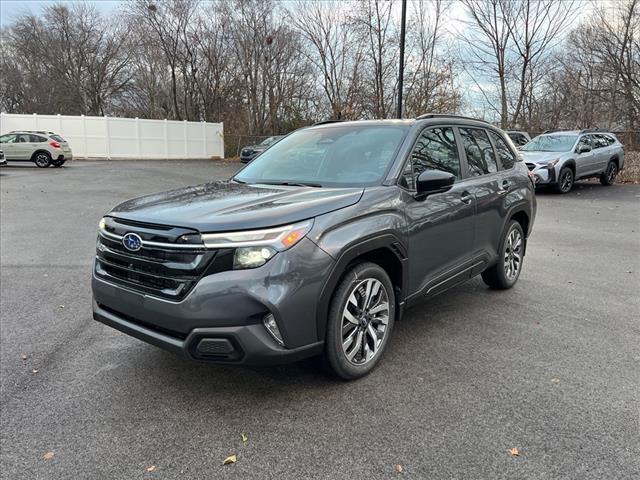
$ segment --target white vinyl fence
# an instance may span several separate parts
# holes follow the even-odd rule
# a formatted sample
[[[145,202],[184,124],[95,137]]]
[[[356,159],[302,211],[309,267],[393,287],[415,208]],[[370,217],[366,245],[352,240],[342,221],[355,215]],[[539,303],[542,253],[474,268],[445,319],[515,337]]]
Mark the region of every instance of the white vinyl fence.
[[[0,113],[0,135],[15,130],[38,130],[51,131],[59,134],[69,142],[75,158],[122,159],[199,159],[217,157],[224,158],[223,123],[217,123],[139,119],[133,118],[26,114],[12,114]]]

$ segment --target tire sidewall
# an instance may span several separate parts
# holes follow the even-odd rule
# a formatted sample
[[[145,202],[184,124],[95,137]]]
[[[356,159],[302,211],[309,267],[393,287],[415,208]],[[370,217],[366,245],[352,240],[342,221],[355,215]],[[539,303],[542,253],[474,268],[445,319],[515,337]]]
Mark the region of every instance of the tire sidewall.
[[[330,366],[337,375],[346,380],[359,378],[369,373],[380,362],[392,333],[395,320],[395,311],[396,301],[392,282],[386,272],[377,264],[366,262],[351,268],[337,287],[332,298],[328,315],[325,353]],[[386,289],[389,302],[389,319],[384,337],[375,358],[370,362],[364,365],[355,365],[348,361],[342,349],[342,312],[346,305],[349,296],[354,286],[367,278],[373,278],[379,280]]]

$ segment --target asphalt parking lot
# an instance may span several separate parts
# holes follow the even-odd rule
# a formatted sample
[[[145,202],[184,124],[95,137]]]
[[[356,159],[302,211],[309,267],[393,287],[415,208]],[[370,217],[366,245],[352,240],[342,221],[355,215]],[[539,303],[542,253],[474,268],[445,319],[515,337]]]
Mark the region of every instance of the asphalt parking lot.
[[[640,186],[581,183],[570,195],[538,194],[538,215],[520,280],[510,292],[493,292],[476,279],[408,312],[396,328],[384,360],[372,375],[353,383],[338,382],[322,372],[313,361],[263,370],[192,363],[92,321],[90,279],[97,224],[102,214],[121,201],[137,195],[228,177],[239,164],[206,162],[73,162],[61,169],[38,169],[26,164],[0,169],[1,394],[1,478],[11,479],[336,478],[505,479],[640,479]],[[221,466],[224,457],[237,453],[236,464]],[[508,453],[517,447],[519,456]]]

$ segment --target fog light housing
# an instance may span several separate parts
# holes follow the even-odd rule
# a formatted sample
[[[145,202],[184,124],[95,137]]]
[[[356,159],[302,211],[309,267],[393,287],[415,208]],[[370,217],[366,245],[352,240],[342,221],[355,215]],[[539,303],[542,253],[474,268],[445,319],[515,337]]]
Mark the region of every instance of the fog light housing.
[[[272,337],[280,346],[284,346],[284,342],[283,340],[277,324],[273,315],[268,313],[263,319],[263,323],[266,329]]]

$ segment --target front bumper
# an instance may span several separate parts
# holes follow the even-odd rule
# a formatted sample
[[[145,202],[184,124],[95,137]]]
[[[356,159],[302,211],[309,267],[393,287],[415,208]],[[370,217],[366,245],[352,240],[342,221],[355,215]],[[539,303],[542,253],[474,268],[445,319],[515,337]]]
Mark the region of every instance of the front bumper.
[[[528,170],[535,175],[535,185],[544,185],[553,184],[557,183],[557,177],[555,167],[551,166],[533,164],[531,163],[527,163]]]
[[[139,339],[186,357],[210,362],[255,365],[287,363],[320,353],[324,345],[316,319],[317,302],[334,260],[308,239],[304,239],[288,251],[279,253],[263,266],[255,269],[225,271],[203,277],[182,301],[177,302],[160,298],[114,284],[93,275],[92,285],[94,298],[93,307],[94,319]],[[273,315],[283,337],[285,346],[278,345],[263,326],[262,319],[269,314]]]

